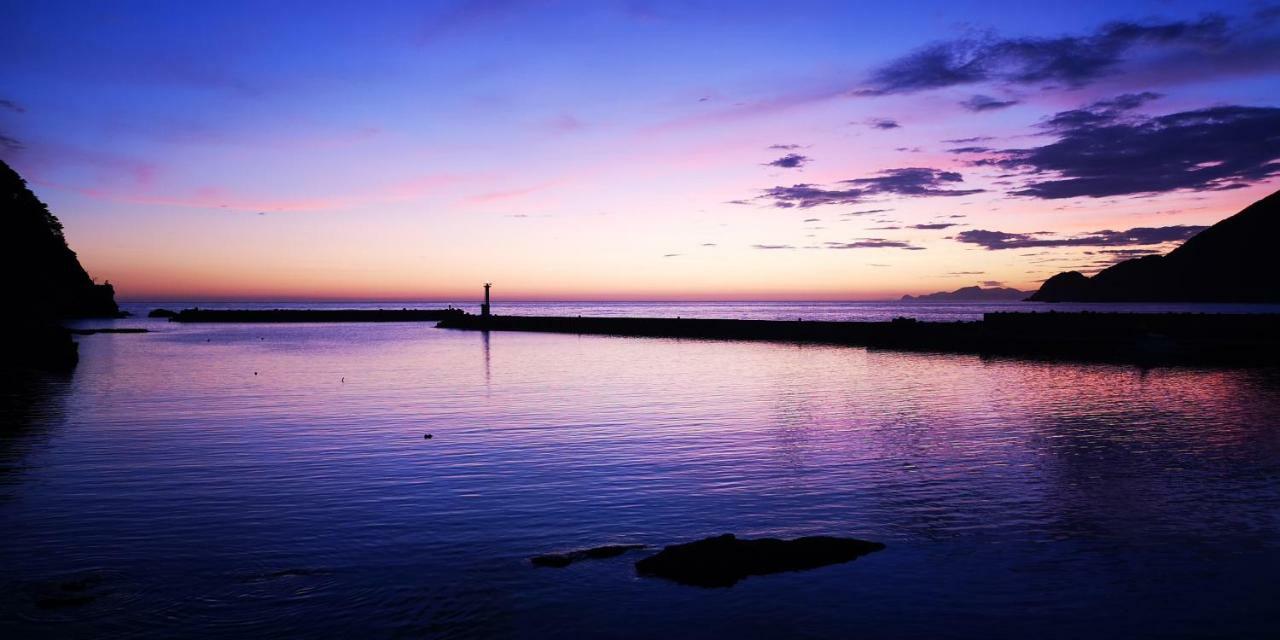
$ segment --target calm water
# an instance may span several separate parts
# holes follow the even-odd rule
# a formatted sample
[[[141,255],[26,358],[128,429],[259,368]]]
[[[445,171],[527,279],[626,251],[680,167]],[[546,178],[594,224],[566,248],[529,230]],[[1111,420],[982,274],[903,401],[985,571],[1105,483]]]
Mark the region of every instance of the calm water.
[[[1280,632],[1276,579],[1280,566],[1280,371],[1159,369],[1054,364],[821,346],[449,331],[422,324],[336,325],[176,325],[133,318],[154,333],[81,337],[82,362],[71,377],[6,380],[0,457],[0,632],[3,637],[523,637],[553,635],[596,637],[1276,637]],[[642,553],[555,570],[529,567],[530,555],[617,542],[668,544],[724,532],[753,535],[845,534],[888,543],[888,549],[853,562],[807,572],[750,578],[729,589],[700,589],[635,577],[631,565]],[[59,584],[88,580],[91,600],[52,608],[42,599]]]
[[[777,320],[884,321],[899,317],[910,317],[925,321],[956,321],[979,320],[984,313],[996,311],[1064,312],[1069,311],[1128,312],[1265,313],[1280,313],[1280,304],[1078,303],[1032,303],[1028,302],[976,303],[832,302],[693,302],[683,303],[661,302],[508,302],[497,300],[493,308],[494,314],[513,315],[721,318]],[[176,310],[189,307],[242,309],[267,308],[359,308],[378,309],[459,307],[478,314],[479,306],[476,300],[415,303],[394,302],[334,303],[296,302],[132,302],[121,306],[137,316],[144,316],[152,309],[161,307]]]

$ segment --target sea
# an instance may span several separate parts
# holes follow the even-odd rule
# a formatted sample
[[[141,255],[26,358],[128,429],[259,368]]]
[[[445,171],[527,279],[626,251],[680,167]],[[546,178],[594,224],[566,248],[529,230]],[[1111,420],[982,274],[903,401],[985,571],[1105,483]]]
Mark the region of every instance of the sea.
[[[894,351],[828,345],[445,330],[428,323],[312,324],[180,324],[144,317],[151,308],[438,308],[449,303],[256,303],[144,301],[124,305],[134,317],[80,326],[147,328],[149,333],[79,335],[81,362],[69,374],[4,374],[0,404],[0,635],[7,638],[1167,638],[1280,638],[1280,370],[1272,368],[1149,367]],[[830,320],[970,320],[992,310],[1278,312],[1277,306],[894,303],[495,303],[493,313]],[[884,542],[886,549],[848,562],[805,571],[749,577],[728,588],[693,587],[635,574],[634,561],[667,546],[725,533],[747,538],[834,535]],[[648,548],[559,568],[534,567],[531,556],[607,544],[644,544]]]

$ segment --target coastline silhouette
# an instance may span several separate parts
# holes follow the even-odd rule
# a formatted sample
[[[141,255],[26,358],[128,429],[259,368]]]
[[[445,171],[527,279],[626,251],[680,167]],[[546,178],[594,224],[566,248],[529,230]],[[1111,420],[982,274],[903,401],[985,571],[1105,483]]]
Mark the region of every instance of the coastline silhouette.
[[[82,266],[75,253],[67,244],[61,222],[27,186],[25,180],[6,163],[0,160],[0,201],[5,202],[4,215],[0,216],[0,255],[4,273],[9,274],[5,294],[10,307],[0,320],[0,366],[64,369],[74,366],[78,359],[78,350],[68,331],[61,326],[62,321],[73,318],[120,318],[120,311],[114,299],[114,289],[110,283],[96,284]]]
[[[1280,231],[1280,190],[1195,235],[1166,255],[1151,255],[1122,261],[1090,277],[1075,271],[1060,273],[1048,279],[1028,300],[1046,302],[1222,302],[1263,303],[1280,302],[1280,265],[1275,258],[1272,244]]]

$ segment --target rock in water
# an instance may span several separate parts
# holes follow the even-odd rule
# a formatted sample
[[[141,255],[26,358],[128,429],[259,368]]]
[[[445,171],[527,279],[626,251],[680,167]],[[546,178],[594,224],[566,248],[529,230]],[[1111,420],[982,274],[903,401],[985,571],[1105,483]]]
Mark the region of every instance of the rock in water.
[[[601,559],[619,556],[628,551],[645,548],[645,545],[637,544],[626,544],[624,545],[609,545],[582,550],[578,550],[564,553],[555,553],[536,556],[530,559],[533,566],[559,568],[566,567],[575,562],[587,559]]]
[[[749,576],[811,569],[850,561],[886,547],[880,543],[855,539],[822,536],[804,537],[792,540],[771,539],[739,540],[732,533],[693,542],[667,546],[660,552],[637,562],[635,566],[640,575],[664,578],[682,584],[706,587],[728,587]]]

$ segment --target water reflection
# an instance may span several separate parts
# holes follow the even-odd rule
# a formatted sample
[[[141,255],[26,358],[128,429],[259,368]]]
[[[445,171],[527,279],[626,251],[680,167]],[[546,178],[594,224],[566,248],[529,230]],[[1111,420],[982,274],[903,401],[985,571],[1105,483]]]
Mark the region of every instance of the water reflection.
[[[485,380],[486,388],[490,385],[491,381],[490,358],[490,331],[480,331],[482,337]]]
[[[553,631],[590,635],[762,635],[921,637],[984,635],[993,616],[1016,612],[1043,627],[1083,635],[1106,618],[1122,632],[1202,634],[1274,630],[1265,584],[1279,560],[1280,375],[1266,370],[1141,369],[790,345],[507,333],[493,336],[401,325],[160,327],[152,334],[91,336],[73,381],[54,384],[30,408],[4,409],[28,425],[0,454],[25,461],[11,499],[0,505],[0,610],[43,620],[19,594],[91,571],[124,597],[59,612],[60,635],[101,635],[100,616],[110,611],[111,631],[142,636],[340,635],[344,633],[522,635]],[[885,541],[890,549],[846,566],[748,581],[713,595],[635,579],[626,560],[583,563],[561,572],[533,572],[526,558],[542,552],[628,541],[660,545],[729,531],[745,535],[844,534]]]
[[[22,470],[24,457],[32,450],[38,448],[48,436],[49,431],[57,426],[64,417],[67,394],[71,381],[71,374],[28,371],[0,371],[0,485],[7,485],[14,481],[12,476]],[[8,491],[4,491],[3,497],[8,497]]]

